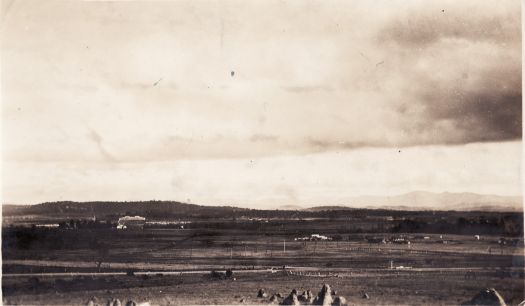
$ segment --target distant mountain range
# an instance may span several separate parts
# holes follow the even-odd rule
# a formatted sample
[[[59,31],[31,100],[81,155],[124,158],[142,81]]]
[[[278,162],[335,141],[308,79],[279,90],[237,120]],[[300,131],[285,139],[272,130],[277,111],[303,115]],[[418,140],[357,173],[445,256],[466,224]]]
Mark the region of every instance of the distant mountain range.
[[[523,201],[522,197],[516,196],[507,196],[485,195],[473,193],[453,193],[447,192],[441,193],[437,193],[422,191],[417,191],[395,196],[363,196],[344,199],[345,204],[336,206],[318,206],[307,208],[306,209],[311,211],[362,208],[378,209],[407,210],[411,211],[418,210],[443,210],[472,211],[523,211]]]

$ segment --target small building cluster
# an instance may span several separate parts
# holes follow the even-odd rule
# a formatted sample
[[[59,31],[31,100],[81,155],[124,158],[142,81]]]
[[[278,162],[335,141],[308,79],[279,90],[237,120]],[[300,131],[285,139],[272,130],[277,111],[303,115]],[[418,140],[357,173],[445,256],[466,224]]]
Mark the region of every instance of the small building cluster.
[[[332,238],[327,236],[316,234],[312,234],[312,235],[305,237],[301,237],[293,239],[296,241],[318,241],[322,240],[323,241],[328,240],[332,240]]]
[[[408,237],[402,236],[392,236],[388,238],[382,237],[365,237],[366,241],[369,243],[374,243],[385,244],[389,243],[400,244],[410,244],[410,241]]]

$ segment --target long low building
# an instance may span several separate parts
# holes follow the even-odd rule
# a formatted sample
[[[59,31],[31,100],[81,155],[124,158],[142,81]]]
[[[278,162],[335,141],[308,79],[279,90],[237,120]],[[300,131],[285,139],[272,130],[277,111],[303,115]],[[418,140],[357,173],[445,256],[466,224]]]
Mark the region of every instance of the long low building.
[[[143,229],[144,227],[145,222],[146,218],[139,216],[127,216],[119,218],[118,222],[117,229]]]

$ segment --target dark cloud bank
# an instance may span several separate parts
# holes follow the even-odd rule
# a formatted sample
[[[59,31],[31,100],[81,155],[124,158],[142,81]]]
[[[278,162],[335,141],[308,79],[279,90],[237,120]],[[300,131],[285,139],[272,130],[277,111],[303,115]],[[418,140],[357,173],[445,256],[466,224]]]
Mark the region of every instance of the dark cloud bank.
[[[418,11],[409,12],[406,16],[389,22],[377,35],[378,44],[390,49],[394,58],[398,60],[406,71],[403,75],[406,101],[401,102],[398,108],[398,116],[406,116],[406,111],[416,105],[422,109],[417,118],[411,118],[411,123],[406,124],[407,133],[416,135],[427,131],[436,138],[422,137],[413,144],[439,143],[443,144],[516,140],[522,138],[521,21],[519,6],[516,12],[512,12],[481,15],[455,14],[443,11],[422,12]],[[428,60],[431,64],[426,70],[413,68],[420,59]],[[448,123],[443,127],[442,122]]]

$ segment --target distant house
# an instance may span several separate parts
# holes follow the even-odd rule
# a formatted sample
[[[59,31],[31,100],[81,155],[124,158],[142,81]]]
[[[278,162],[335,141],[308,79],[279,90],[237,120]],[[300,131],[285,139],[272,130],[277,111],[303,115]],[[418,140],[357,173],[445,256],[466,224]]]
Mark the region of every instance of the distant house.
[[[323,235],[316,234],[312,234],[310,238],[310,240],[332,240],[331,238]]]
[[[127,216],[119,218],[118,222],[117,229],[143,229],[145,222],[145,218],[140,216]]]
[[[398,236],[400,237],[391,237],[390,242],[397,244],[410,244],[410,239],[409,241],[408,237]]]

